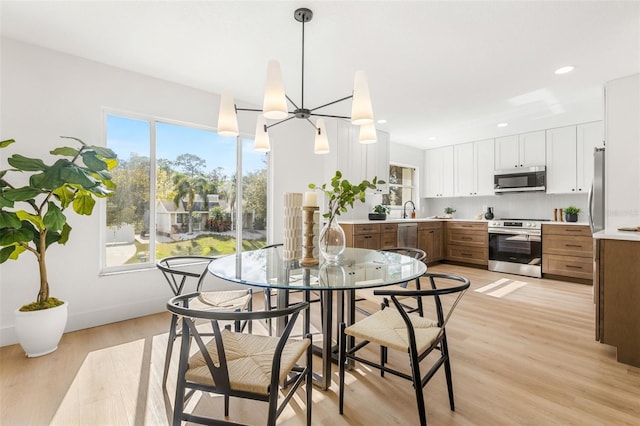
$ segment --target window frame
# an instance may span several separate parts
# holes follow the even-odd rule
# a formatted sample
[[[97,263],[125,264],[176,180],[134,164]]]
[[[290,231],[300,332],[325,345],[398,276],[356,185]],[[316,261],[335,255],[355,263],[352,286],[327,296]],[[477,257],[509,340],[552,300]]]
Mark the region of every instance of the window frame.
[[[149,168],[150,190],[150,199],[149,214],[150,220],[149,229],[152,229],[151,217],[155,226],[156,220],[157,161],[156,148],[157,142],[156,127],[157,123],[188,127],[194,129],[209,131],[216,133],[216,128],[209,126],[163,117],[107,107],[103,107],[101,112],[102,116],[102,128],[101,137],[103,146],[107,147],[107,120],[109,115],[129,119],[149,122],[149,162],[155,166]],[[156,247],[156,234],[149,232],[149,253],[155,253],[145,262],[114,266],[107,266],[106,262],[107,200],[101,200],[99,217],[100,223],[100,233],[99,237],[100,245],[100,275],[106,275],[146,270],[155,268],[155,263],[160,259],[155,259]],[[243,178],[242,161],[242,145],[244,140],[253,140],[255,136],[242,132],[236,137],[236,200],[242,200],[242,182]],[[242,245],[243,225],[242,221],[243,209],[242,202],[237,202],[235,213],[236,233],[235,237],[236,245],[236,253],[242,252]],[[271,175],[271,153],[267,153],[266,170],[268,180]],[[267,182],[267,203],[272,197],[270,186]]]
[[[411,201],[413,202],[417,209],[419,209],[419,197],[418,193],[419,189],[419,181],[418,176],[419,170],[418,166],[403,163],[395,162],[389,162],[389,178],[388,187],[390,193],[392,187],[398,188],[411,188],[412,194]],[[390,179],[392,167],[408,168],[413,170],[413,180],[411,186],[405,185],[392,184]],[[398,206],[394,205],[386,204],[385,206],[389,208],[390,211],[402,211],[404,206],[400,205]],[[408,199],[403,202],[409,201]]]

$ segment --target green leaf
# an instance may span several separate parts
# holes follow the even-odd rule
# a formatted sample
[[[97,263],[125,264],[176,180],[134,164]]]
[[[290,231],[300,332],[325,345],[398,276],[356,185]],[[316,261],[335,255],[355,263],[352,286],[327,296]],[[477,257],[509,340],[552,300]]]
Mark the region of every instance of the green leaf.
[[[69,163],[62,168],[60,172],[60,178],[63,179],[65,183],[70,183],[79,185],[86,189],[92,188],[100,183],[93,178],[82,168],[76,165]]]
[[[75,148],[69,147],[60,147],[50,151],[51,154],[64,156],[75,157],[79,152],[79,150]]]
[[[0,245],[1,247],[12,245],[16,243],[23,242],[27,243],[32,240],[33,236],[32,232],[24,227],[18,229],[10,228],[4,228],[0,234]]]
[[[9,170],[1,170],[0,173],[0,179],[4,177],[8,171]]]
[[[78,214],[85,215],[90,215],[92,212],[95,204],[95,200],[89,195],[80,195],[75,198],[73,202],[73,208]]]
[[[67,208],[73,200],[75,196],[75,191],[71,190],[67,185],[65,185],[53,191],[54,196],[59,200],[63,209]]]
[[[60,244],[66,244],[69,238],[70,233],[72,229],[68,224],[69,223],[65,223],[63,226],[62,233],[61,231],[61,236],[58,242]]]
[[[111,170],[118,166],[118,160],[116,159],[110,158],[106,158],[102,160],[107,164],[107,170]]]
[[[4,197],[3,193],[0,193],[0,208],[13,208],[14,206],[14,202]]]
[[[87,149],[90,150],[95,151],[96,154],[104,159],[115,159],[117,158],[117,154],[112,150],[108,148],[97,146],[91,145],[93,146],[87,146]]]
[[[74,140],[80,143],[80,144],[84,146],[82,147],[87,146],[82,140],[75,137],[65,136],[60,136],[60,138],[62,138]]]
[[[50,231],[52,232],[47,232],[45,239],[45,247],[47,248],[52,244],[53,244],[60,241],[58,240],[61,240],[61,232],[60,232]]]
[[[10,139],[6,140],[0,141],[0,148],[4,148],[8,146],[13,143],[15,143],[15,140],[13,139]]]
[[[44,229],[44,223],[41,217],[40,216],[29,213],[23,210],[18,210],[20,211],[16,211],[16,215],[20,218],[21,221],[26,221],[30,222],[34,225],[40,230]]]
[[[15,168],[21,171],[44,171],[48,169],[48,167],[42,160],[29,158],[18,154],[14,154],[7,160],[10,165]]]
[[[21,221],[15,212],[6,211],[4,210],[0,210],[0,228],[13,228],[17,229],[21,227]]]
[[[13,245],[10,245],[0,249],[0,264],[3,263],[10,258],[14,251],[17,246]]]
[[[33,199],[38,195],[43,193],[43,191],[33,188],[26,186],[19,188],[11,189],[7,189],[3,191],[2,196],[7,200],[11,202],[22,201]]]
[[[95,172],[107,169],[107,165],[104,161],[100,160],[94,151],[86,151],[81,154],[84,163],[88,169]]]
[[[66,218],[58,206],[49,200],[47,212],[44,216],[43,220],[45,227],[52,231],[56,232],[62,230],[63,226],[66,222]]]

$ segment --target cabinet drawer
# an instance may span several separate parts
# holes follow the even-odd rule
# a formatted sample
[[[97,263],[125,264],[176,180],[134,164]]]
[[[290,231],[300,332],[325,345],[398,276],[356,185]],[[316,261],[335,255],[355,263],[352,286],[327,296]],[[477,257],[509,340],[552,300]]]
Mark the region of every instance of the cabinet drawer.
[[[543,235],[543,254],[549,254],[564,255],[568,256],[592,258],[593,246],[593,239],[588,236],[577,236],[555,235]]]
[[[354,235],[368,234],[375,233],[380,233],[380,224],[355,224],[354,227],[353,231]]]
[[[485,248],[488,247],[488,232],[472,232],[465,230],[452,229],[448,229],[447,236],[447,244],[458,244],[468,246],[472,246],[481,247]]]
[[[488,232],[488,226],[486,222],[446,222],[447,229],[452,230],[468,230],[477,231]]]
[[[593,279],[593,258],[584,258],[560,255],[543,255],[542,273],[551,274],[586,279]]]
[[[380,234],[365,234],[359,235],[354,236],[354,248],[364,248],[368,249],[377,250],[380,248]]]
[[[418,222],[418,231],[424,230],[437,229],[442,229],[442,222]]]
[[[449,245],[447,248],[447,254],[446,258],[449,260],[482,265],[488,265],[488,247],[474,247],[455,245]]]
[[[577,236],[583,236],[591,238],[592,236],[590,228],[588,226],[578,225],[548,225],[544,224],[542,228],[542,235],[554,235]]]
[[[392,232],[384,232],[380,234],[380,249],[384,249],[397,247],[397,233],[395,230]]]
[[[388,223],[390,224],[380,224],[380,232],[383,233],[392,233],[390,232],[396,233],[397,231],[397,224],[393,223]]]

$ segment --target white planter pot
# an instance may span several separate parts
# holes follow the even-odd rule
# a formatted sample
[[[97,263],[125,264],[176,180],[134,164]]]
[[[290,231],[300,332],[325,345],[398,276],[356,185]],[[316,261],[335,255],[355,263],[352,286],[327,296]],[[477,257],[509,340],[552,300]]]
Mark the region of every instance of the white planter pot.
[[[56,350],[65,328],[67,322],[68,312],[68,303],[66,302],[57,307],[48,309],[27,312],[15,311],[15,330],[20,344],[26,353],[26,357],[36,357],[48,354]]]

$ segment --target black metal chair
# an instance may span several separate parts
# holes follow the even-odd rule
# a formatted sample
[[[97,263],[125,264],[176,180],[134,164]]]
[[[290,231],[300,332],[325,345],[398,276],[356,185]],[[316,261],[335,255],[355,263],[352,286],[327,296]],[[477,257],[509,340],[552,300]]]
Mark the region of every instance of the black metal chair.
[[[195,282],[195,290],[201,293],[198,302],[201,309],[229,311],[246,310],[252,311],[252,292],[251,288],[236,290],[201,292],[203,284],[208,272],[207,268],[209,264],[216,257],[200,256],[170,256],[159,260],[156,264],[157,268],[161,271],[175,296],[182,295],[189,281]],[[180,335],[177,315],[172,315],[167,345],[163,375],[163,386],[165,388],[175,339]],[[248,325],[249,332],[253,331],[251,322],[239,323],[235,325],[238,331]],[[204,269],[200,272],[194,272],[193,269],[204,264]]]
[[[411,381],[415,391],[420,422],[421,426],[427,424],[423,388],[443,364],[444,364],[451,411],[455,410],[450,361],[445,327],[459,301],[470,285],[468,278],[452,275],[426,273],[424,277],[429,279],[432,288],[421,290],[395,289],[382,289],[373,291],[376,295],[390,298],[393,306],[385,307],[381,310],[348,327],[343,322],[340,326],[339,385],[339,412],[343,415],[345,378],[345,364],[356,361],[380,370],[382,376],[386,372]],[[433,297],[436,316],[435,320],[429,319],[415,313],[407,313],[398,298],[402,297]],[[410,373],[391,368],[387,364],[387,347],[409,354]],[[378,344],[381,348],[379,364],[356,353],[370,343]],[[425,375],[421,373],[420,362],[435,350],[439,350],[440,354]],[[441,298],[449,295],[454,299],[445,314]],[[444,283],[455,283],[446,287],[440,284]]]
[[[406,255],[414,258],[420,261],[424,261],[427,255],[425,251],[417,248],[407,247],[395,247],[379,250],[383,252],[391,252]],[[373,289],[360,289],[355,292],[356,302],[366,300],[377,304],[381,306],[388,303],[385,298],[375,295]],[[411,307],[405,304],[405,309],[409,312],[418,311],[422,316],[422,302],[420,298],[417,298],[417,307]],[[356,304],[356,310],[367,316],[372,314],[369,311]],[[418,277],[415,281],[416,289],[420,291],[420,278]],[[409,282],[398,284],[399,287],[406,288]]]
[[[290,335],[300,312],[309,306],[307,301],[278,310],[246,312],[205,311],[191,308],[190,302],[198,299],[200,293],[175,296],[167,304],[168,309],[182,320],[182,336],[173,420],[173,424],[177,426],[183,421],[205,424],[236,424],[227,420],[207,418],[197,414],[184,412],[185,402],[197,391],[213,393],[224,395],[224,417],[229,417],[229,398],[234,397],[269,402],[267,425],[275,425],[276,420],[302,383],[306,381],[306,424],[311,425],[312,389],[312,360],[311,339],[308,335],[302,339],[291,339]],[[222,327],[220,322],[227,321],[231,322],[261,320],[289,316],[288,324],[280,337],[263,336],[230,331],[230,326]],[[213,330],[213,339],[205,342],[196,324],[196,320],[210,320]],[[280,390],[286,392],[281,404],[278,404]],[[192,341],[197,347],[195,353],[190,356]],[[301,358],[306,365],[299,365]]]

